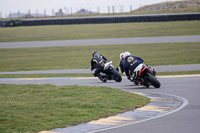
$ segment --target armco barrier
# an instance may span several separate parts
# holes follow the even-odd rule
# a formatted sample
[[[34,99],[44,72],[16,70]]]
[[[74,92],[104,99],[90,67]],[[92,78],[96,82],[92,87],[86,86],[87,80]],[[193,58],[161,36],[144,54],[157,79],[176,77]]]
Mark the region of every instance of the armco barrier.
[[[17,26],[28,26],[47,25],[64,25],[83,24],[95,24],[114,23],[124,23],[143,22],[156,22],[175,21],[185,21],[196,20],[200,20],[200,13],[189,13],[185,14],[165,14],[147,15],[137,15],[119,16],[106,16],[90,17],[86,17],[68,18],[52,18],[34,19],[27,19],[19,20],[13,21],[15,20],[7,21],[1,21],[0,24],[2,27]]]

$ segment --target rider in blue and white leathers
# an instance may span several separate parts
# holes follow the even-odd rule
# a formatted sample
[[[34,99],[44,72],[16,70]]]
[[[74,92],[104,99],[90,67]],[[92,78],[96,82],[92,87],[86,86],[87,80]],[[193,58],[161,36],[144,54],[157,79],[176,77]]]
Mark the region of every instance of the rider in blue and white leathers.
[[[124,59],[123,68],[128,79],[130,79],[130,76],[133,76],[130,74],[135,74],[134,78],[135,76],[135,79],[137,75],[138,74],[134,73],[134,71],[137,67],[137,66],[144,62],[142,58],[141,60],[141,58],[136,56],[132,56],[129,52],[124,52],[123,55],[119,54],[123,57],[121,58]]]

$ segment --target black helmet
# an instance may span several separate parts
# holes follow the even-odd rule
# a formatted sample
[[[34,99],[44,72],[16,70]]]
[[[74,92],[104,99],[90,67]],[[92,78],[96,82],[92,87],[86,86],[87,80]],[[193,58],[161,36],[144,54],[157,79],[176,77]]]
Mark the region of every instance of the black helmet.
[[[95,54],[99,54],[99,52],[95,50],[95,51],[92,52],[92,56],[93,58]]]

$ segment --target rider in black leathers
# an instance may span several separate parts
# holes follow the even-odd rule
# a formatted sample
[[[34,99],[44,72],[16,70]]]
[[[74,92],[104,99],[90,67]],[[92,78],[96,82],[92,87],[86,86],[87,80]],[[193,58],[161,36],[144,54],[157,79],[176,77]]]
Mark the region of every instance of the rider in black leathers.
[[[100,55],[98,51],[94,51],[92,52],[92,56],[93,58],[91,60],[91,70],[92,72],[95,68],[96,69],[93,75],[98,77],[99,75],[100,77],[100,72],[102,72],[104,67],[101,65],[103,64],[108,60],[102,55]]]

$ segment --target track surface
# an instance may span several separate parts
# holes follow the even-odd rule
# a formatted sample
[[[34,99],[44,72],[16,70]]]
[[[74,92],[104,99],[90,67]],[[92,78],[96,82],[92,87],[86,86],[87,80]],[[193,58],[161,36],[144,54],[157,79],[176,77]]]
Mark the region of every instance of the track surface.
[[[161,43],[180,42],[200,42],[200,36],[196,35],[197,36],[178,36],[160,37],[147,37],[129,38],[123,38],[105,39],[94,39],[76,40],[70,40],[52,41],[44,41],[26,42],[14,42],[0,43],[0,48],[13,48],[32,47],[43,47],[62,46],[80,46],[93,45],[97,45],[122,44],[133,44],[152,43]]]
[[[139,86],[135,86],[125,78],[121,83],[116,83],[113,81],[108,81],[107,83],[103,83],[96,79],[90,78],[92,79],[84,78],[80,79],[74,78],[58,78],[36,79],[0,79],[0,84],[52,84],[61,86],[64,85],[76,85],[99,86],[109,86],[109,87],[121,89],[125,91],[134,92],[145,92],[162,93],[174,95],[182,97],[188,100],[189,104],[181,110],[177,112],[155,119],[150,120],[135,124],[129,125],[122,127],[108,130],[98,132],[100,133],[130,133],[134,132],[139,133],[200,133],[200,112],[199,114],[200,109],[200,88],[199,84],[200,80],[200,76],[195,76],[193,77],[172,77],[158,78],[162,84],[160,89],[149,88],[147,89]],[[146,43],[152,43],[175,42],[200,42],[200,36],[179,36],[177,37],[154,37],[134,38],[112,39],[105,39],[83,40],[54,41],[36,42],[27,42],[5,43],[0,43],[0,48],[9,48],[32,47],[38,47],[61,46],[76,46],[91,45],[114,44],[123,44]]]
[[[110,81],[106,83],[102,83],[97,79],[90,78],[92,79],[84,78],[79,79],[75,78],[59,78],[37,79],[0,79],[0,83],[13,84],[52,84],[60,86],[65,85],[76,85],[99,86],[107,86],[120,89],[131,92],[148,92],[161,93],[170,94],[182,97],[188,99],[189,103],[186,107],[179,111],[169,115],[159,118],[151,120],[136,124],[126,126],[109,130],[102,131],[102,133],[122,133],[120,132],[128,133],[132,133],[133,131],[139,133],[155,133],[159,132],[166,133],[189,133],[187,132],[195,133],[199,133],[200,129],[199,122],[200,124],[200,112],[199,114],[200,106],[199,97],[200,93],[200,89],[199,84],[200,80],[200,76],[193,77],[179,77],[173,78],[174,77],[160,78],[159,79],[162,85],[160,89],[149,88],[147,89],[140,86],[135,86],[125,78],[123,80],[120,84],[113,81]]]

